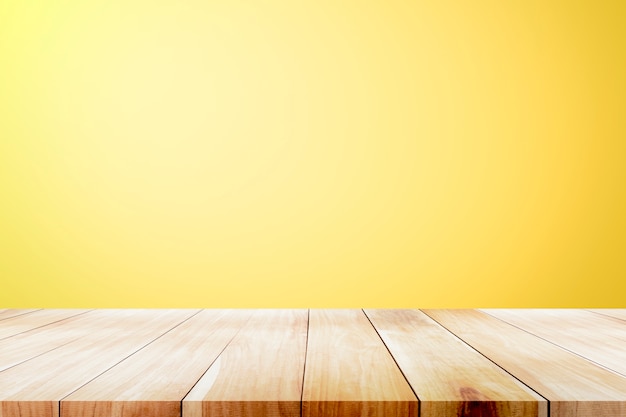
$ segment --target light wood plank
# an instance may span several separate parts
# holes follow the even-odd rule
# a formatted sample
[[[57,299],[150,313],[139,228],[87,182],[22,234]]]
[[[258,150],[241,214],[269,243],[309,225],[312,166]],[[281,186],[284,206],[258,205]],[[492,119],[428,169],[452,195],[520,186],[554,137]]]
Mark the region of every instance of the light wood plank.
[[[10,368],[40,355],[58,348],[98,329],[106,328],[111,322],[112,314],[126,316],[130,313],[124,311],[114,312],[103,310],[97,310],[69,318],[63,321],[50,324],[46,326],[0,340],[0,371]]]
[[[550,417],[626,417],[626,378],[592,363],[581,357],[482,312],[473,310],[424,310],[424,312],[517,378],[550,401]]]
[[[488,314],[531,333],[621,374],[626,376],[626,322],[611,317],[598,315],[588,311],[572,309],[492,309],[483,311]]]
[[[0,321],[9,318],[25,314],[28,314],[40,310],[38,309],[4,309],[0,310]]]
[[[183,321],[198,312],[189,310],[127,310],[123,311],[105,311],[109,317],[109,323],[103,328],[90,327],[88,333],[82,333],[79,339],[70,342],[59,348],[0,372],[0,417],[58,417],[60,400]]]
[[[82,387],[61,401],[61,413],[63,417],[129,417],[141,415],[147,417],[169,417],[180,416],[180,404],[183,399],[231,340],[250,318],[252,312],[248,310],[204,310],[199,313]],[[232,376],[238,375],[237,364],[233,364]]]
[[[365,310],[368,316],[420,400],[420,417],[433,417],[483,416],[496,417],[547,417],[547,401],[524,385],[452,334],[422,312],[414,310]]]
[[[305,372],[302,412],[304,417],[328,417],[332,416],[369,417],[417,417],[418,402],[410,387],[371,324],[361,310],[310,310],[308,347]]]
[[[53,323],[46,326],[0,340],[0,371],[10,368],[38,356],[61,347],[69,343],[89,335],[97,331],[118,331],[120,320],[132,320],[133,310],[93,310],[80,315],[74,316],[62,321]]]
[[[595,313],[604,315],[620,319],[626,321],[626,309],[591,309],[588,311],[591,311]]]
[[[0,321],[0,340],[9,337],[48,325],[57,322],[67,319],[71,317],[86,313],[89,310],[65,309],[51,309],[49,310],[43,310],[35,311],[29,314],[25,314],[17,315],[7,319]]]
[[[302,386],[305,359],[308,315],[307,310],[261,310],[256,312],[249,322],[228,346],[208,371],[183,401],[183,416],[188,417],[207,417],[211,416],[230,417],[246,416],[251,417],[300,417]]]

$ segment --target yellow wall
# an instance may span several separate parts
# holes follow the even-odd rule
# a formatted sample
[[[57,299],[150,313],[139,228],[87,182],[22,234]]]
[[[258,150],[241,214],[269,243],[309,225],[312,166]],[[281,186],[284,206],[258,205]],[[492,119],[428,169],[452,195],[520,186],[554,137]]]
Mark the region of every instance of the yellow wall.
[[[496,0],[356,1],[232,0],[2,0],[0,10],[0,307],[187,307],[353,307],[534,307],[626,306],[626,1]]]

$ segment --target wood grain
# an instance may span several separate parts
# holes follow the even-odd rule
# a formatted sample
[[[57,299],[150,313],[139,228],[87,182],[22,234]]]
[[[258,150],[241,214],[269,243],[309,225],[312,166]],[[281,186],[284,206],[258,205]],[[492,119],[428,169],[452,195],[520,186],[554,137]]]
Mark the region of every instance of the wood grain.
[[[183,412],[185,417],[206,417],[210,416],[231,417],[245,416],[250,417],[299,417],[302,392],[302,384],[306,351],[308,314],[306,310],[259,310],[226,348],[217,360],[183,401]]]
[[[626,379],[581,357],[482,312],[471,310],[425,310],[423,311],[467,343],[550,401],[550,417],[626,417]]]
[[[368,316],[407,379],[420,401],[420,417],[488,416],[495,417],[547,417],[547,401],[525,386],[492,362],[470,347],[423,313],[415,310],[365,310]]]
[[[51,351],[91,333],[96,329],[106,328],[110,324],[115,322],[115,318],[121,314],[126,317],[133,313],[102,310],[96,310],[69,318],[60,322],[56,322],[33,330],[0,340],[0,371],[10,368],[47,352]]]
[[[620,319],[621,320],[625,320],[626,322],[626,309],[591,309],[588,311],[591,311],[595,313],[604,315]]]
[[[309,333],[302,407],[302,416],[307,417],[333,417],[337,416],[364,417],[417,417],[418,401],[387,349],[363,312],[359,310],[310,310]]]
[[[515,326],[562,347],[567,350],[582,356],[594,362],[626,376],[626,322],[612,317],[598,315],[588,311],[568,309],[491,309],[484,312]]]
[[[110,319],[104,327],[91,327],[88,333],[81,333],[80,337],[56,349],[0,372],[0,417],[47,417],[58,416],[60,400],[183,321],[197,312],[186,310],[121,310],[106,312]]]
[[[626,417],[626,378],[618,373],[625,361],[626,321],[614,317],[622,310],[541,310],[533,311],[501,310],[425,310],[426,314],[417,310],[263,310],[95,310],[73,315],[76,311],[48,310],[0,310],[0,314],[11,315],[0,320],[0,417],[195,417],[267,416],[271,417],[366,416],[417,417],[419,410],[424,417],[546,417],[546,397],[551,417]]]
[[[34,311],[38,311],[40,309],[0,309],[0,321],[13,317],[34,312]]]
[[[42,310],[36,311],[26,314],[17,315],[3,320],[0,329],[0,340],[12,336],[45,326],[57,322],[67,319],[71,317],[86,313],[89,310],[63,309],[52,309],[48,310]]]
[[[252,312],[247,310],[204,310],[175,328],[66,397],[61,403],[62,417],[128,417],[140,415],[147,417],[167,417],[180,416],[181,410],[180,404],[183,399],[231,340],[250,318]]]

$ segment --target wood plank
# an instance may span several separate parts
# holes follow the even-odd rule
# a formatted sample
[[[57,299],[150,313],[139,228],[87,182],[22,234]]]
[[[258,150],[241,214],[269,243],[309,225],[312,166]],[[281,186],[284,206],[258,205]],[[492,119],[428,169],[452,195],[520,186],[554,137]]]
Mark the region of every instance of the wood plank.
[[[25,314],[28,314],[40,310],[38,309],[3,309],[1,310],[0,311],[0,320],[5,320],[5,319]]]
[[[166,417],[180,416],[181,401],[192,388],[231,340],[250,318],[252,312],[248,310],[203,310],[141,350],[132,355],[62,400],[61,405],[61,416],[66,417],[129,417],[133,416]],[[238,370],[234,370],[233,375],[237,375]]]
[[[626,376],[626,322],[612,317],[598,315],[588,311],[571,309],[492,309],[483,311],[488,314],[531,333],[605,367]]]
[[[183,416],[188,417],[206,417],[210,416],[231,417],[245,416],[250,417],[300,417],[303,379],[306,347],[308,314],[306,310],[261,310],[256,312],[250,321],[225,349],[218,359],[183,401]]]
[[[95,329],[101,330],[116,329],[118,325],[118,320],[129,317],[133,312],[122,310],[93,310],[81,315],[72,317],[60,322],[53,323],[46,326],[13,336],[0,341],[0,372],[45,353],[59,348],[71,342],[93,333]]]
[[[49,310],[41,310],[35,311],[29,314],[23,314],[14,316],[0,321],[0,340],[9,337],[35,329],[85,313],[90,310],[64,309],[51,309]]]
[[[302,411],[303,417],[327,417],[334,416],[367,417],[416,417],[418,412],[418,401],[393,359],[369,321],[361,310],[317,310],[310,310],[308,346],[305,372]]]
[[[551,417],[626,417],[626,378],[599,366],[581,357],[482,312],[473,310],[423,310],[427,314],[467,343],[550,401],[549,408]]]
[[[109,317],[109,323],[104,328],[90,327],[88,333],[82,333],[79,339],[70,342],[61,347],[0,372],[0,417],[59,417],[59,404],[60,400],[183,321],[198,312],[189,310],[122,310],[105,312]]]
[[[547,401],[511,376],[423,313],[415,310],[366,310],[365,312],[383,340],[419,399],[421,417],[487,416],[492,417],[547,417]]]
[[[75,316],[64,321],[51,324],[41,328],[35,329],[25,333],[18,334],[0,341],[0,371],[10,368],[35,357],[60,347],[80,337],[90,329],[84,323],[91,323],[96,329],[100,325],[104,325],[109,321],[109,317],[103,317],[102,311],[92,311],[79,316]],[[82,322],[84,327],[83,332],[79,331]]]
[[[621,320],[625,320],[626,322],[626,309],[591,309],[588,311],[591,311],[595,313],[604,315],[620,319]]]

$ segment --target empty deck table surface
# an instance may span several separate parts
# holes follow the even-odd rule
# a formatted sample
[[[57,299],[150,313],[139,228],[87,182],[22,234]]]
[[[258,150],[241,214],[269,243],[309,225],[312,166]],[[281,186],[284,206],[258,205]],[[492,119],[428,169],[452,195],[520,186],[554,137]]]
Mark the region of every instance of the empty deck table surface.
[[[134,310],[4,310],[0,310],[0,417],[266,417],[492,417],[626,417],[626,323],[624,310],[379,310],[373,309],[305,310],[274,309]]]

